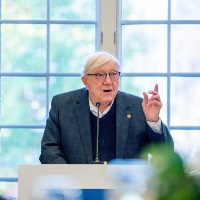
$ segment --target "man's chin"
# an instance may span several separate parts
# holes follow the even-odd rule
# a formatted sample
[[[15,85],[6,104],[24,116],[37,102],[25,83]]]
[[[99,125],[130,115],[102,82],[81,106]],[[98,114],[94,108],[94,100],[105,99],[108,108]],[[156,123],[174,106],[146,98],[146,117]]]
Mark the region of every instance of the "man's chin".
[[[108,105],[112,104],[110,103],[115,99],[113,98],[105,98],[107,99],[102,99],[101,104]]]

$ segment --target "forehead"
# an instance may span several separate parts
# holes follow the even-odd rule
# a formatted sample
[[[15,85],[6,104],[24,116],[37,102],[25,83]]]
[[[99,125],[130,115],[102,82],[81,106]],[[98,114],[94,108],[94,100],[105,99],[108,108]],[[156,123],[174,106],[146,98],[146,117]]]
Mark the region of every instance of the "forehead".
[[[105,63],[100,66],[96,67],[93,71],[95,72],[102,71],[107,71],[105,72],[110,71],[117,71],[118,69],[117,65],[115,63],[111,62],[107,62]]]

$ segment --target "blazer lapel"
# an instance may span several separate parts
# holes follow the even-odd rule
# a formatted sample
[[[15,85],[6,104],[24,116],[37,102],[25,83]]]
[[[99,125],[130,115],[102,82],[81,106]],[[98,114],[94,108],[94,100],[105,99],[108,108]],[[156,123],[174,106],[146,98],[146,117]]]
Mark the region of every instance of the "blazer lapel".
[[[122,96],[121,96],[119,92],[116,98],[116,114],[117,112],[116,119],[116,154],[117,158],[123,158],[124,154],[126,141],[127,141],[128,133],[129,128],[132,115],[132,114],[129,107],[125,101],[124,101]]]
[[[85,153],[87,161],[89,164],[92,160],[92,150],[91,137],[90,118],[90,112],[88,100],[87,90],[83,90],[83,91],[79,97],[77,98],[76,105],[74,108],[75,115],[78,126],[80,136]]]

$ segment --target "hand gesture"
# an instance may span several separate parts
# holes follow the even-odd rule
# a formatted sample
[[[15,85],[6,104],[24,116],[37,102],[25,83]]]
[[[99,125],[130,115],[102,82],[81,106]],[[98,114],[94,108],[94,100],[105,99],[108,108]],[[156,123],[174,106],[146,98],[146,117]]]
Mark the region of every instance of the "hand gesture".
[[[143,100],[142,105],[145,116],[147,120],[148,121],[153,122],[157,122],[159,120],[159,116],[162,105],[162,104],[159,93],[158,92],[158,84],[156,84],[154,90],[149,91],[148,93],[151,94],[151,97],[148,97],[148,94],[145,92],[143,92]]]

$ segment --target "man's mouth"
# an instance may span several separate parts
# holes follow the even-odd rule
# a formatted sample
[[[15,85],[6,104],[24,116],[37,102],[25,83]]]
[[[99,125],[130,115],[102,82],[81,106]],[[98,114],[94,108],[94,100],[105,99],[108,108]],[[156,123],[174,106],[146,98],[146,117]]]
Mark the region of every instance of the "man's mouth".
[[[105,92],[111,92],[113,90],[102,90]]]

